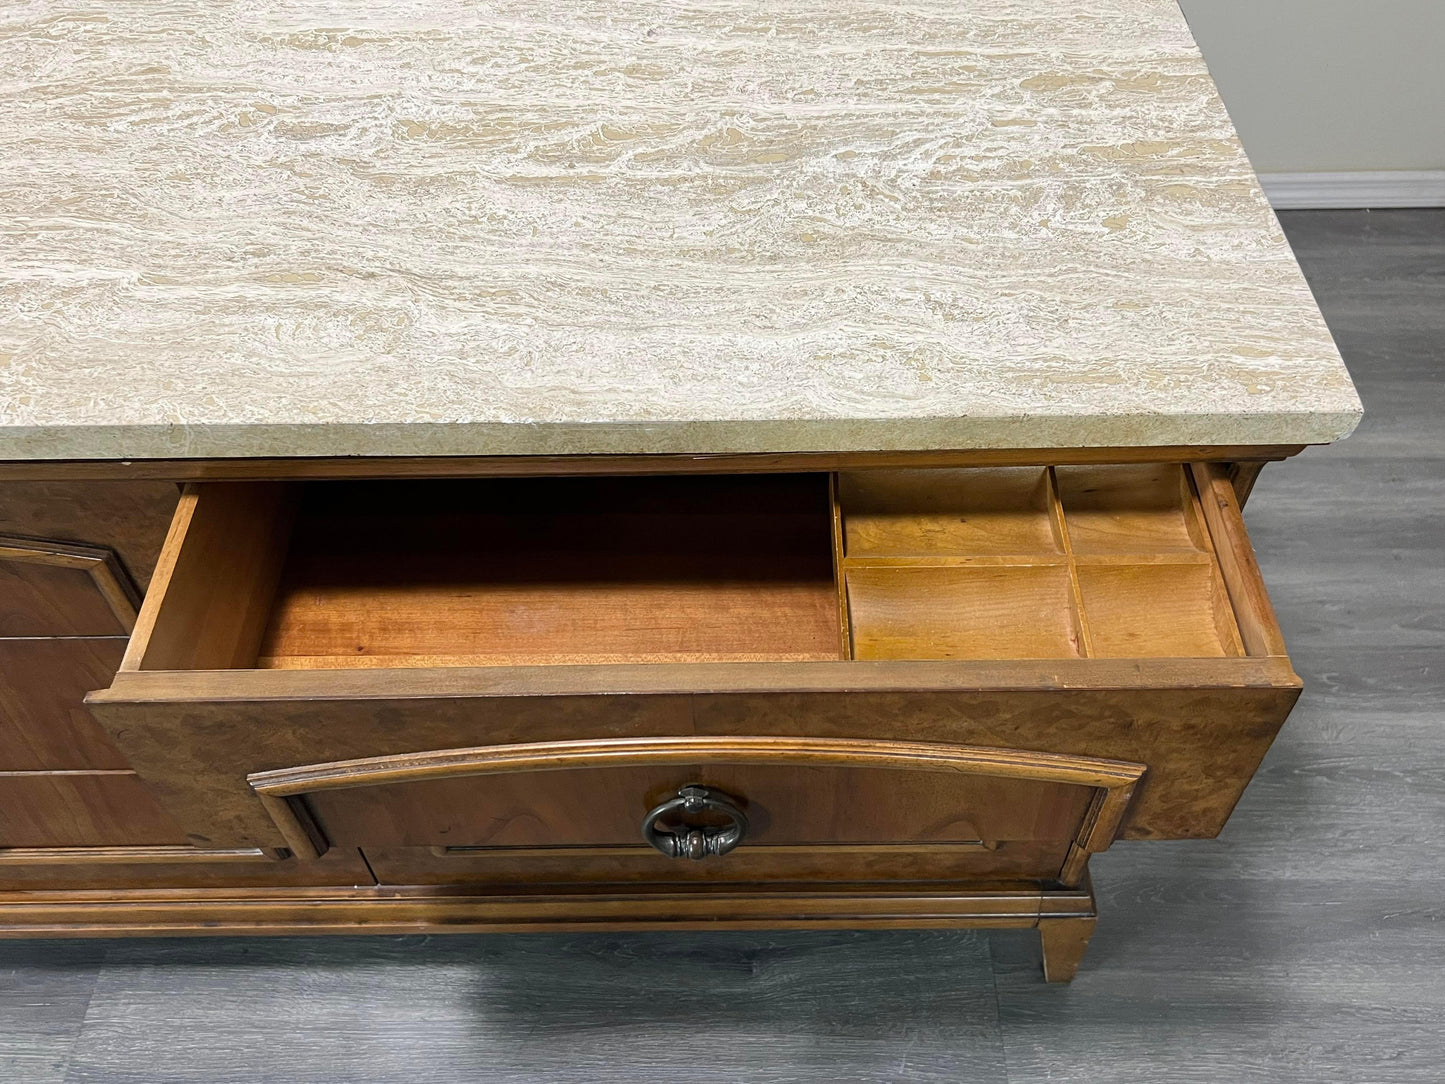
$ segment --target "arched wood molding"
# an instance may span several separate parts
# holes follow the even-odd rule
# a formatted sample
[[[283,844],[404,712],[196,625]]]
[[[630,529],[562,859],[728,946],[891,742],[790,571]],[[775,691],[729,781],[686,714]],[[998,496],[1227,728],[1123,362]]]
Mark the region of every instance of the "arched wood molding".
[[[127,633],[134,630],[141,597],[114,552],[107,548],[56,541],[31,539],[0,535],[0,560],[76,569],[87,572],[118,621]]]
[[[1145,771],[1145,765],[1081,756],[938,743],[821,738],[740,737],[652,737],[567,741],[486,746],[347,760],[253,773],[246,778],[292,851],[302,858],[317,858],[330,846],[307,809],[303,795],[319,791],[505,773],[704,763],[825,765],[855,768],[867,767],[1016,778],[1093,787],[1096,791],[1058,877],[1064,885],[1078,885],[1090,854],[1105,850],[1116,836],[1135,787]]]

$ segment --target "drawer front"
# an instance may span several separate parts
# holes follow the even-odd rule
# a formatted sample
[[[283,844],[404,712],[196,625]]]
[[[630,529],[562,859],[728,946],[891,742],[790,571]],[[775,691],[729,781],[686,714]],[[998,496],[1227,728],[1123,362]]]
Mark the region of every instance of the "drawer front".
[[[606,737],[759,736],[913,740],[1098,757],[1145,764],[1150,768],[1124,824],[1126,838],[1201,838],[1218,833],[1300,691],[1286,661],[1202,660],[1168,666],[1074,660],[1027,667],[945,663],[849,663],[775,666],[741,674],[731,667],[653,667],[640,677],[634,667],[537,668],[533,671],[411,671],[403,675],[296,671],[268,675],[267,695],[259,696],[250,675],[133,674],[90,702],[93,712],[166,808],[187,831],[227,847],[287,845],[246,778],[256,773],[334,761],[484,745]]]
[[[887,877],[942,878],[966,869],[971,875],[1008,868],[1054,879],[1078,878],[1085,856],[1111,843],[1144,767],[1123,762],[927,743],[734,737],[730,738],[614,739],[482,747],[309,765],[251,775],[248,781],[292,850],[302,854],[335,846],[388,849],[431,845],[436,859],[464,858],[480,873],[491,863],[496,876],[605,876],[609,866],[623,879],[674,879],[668,871],[706,864],[728,878]]]
[[[454,846],[502,848],[624,846],[639,843],[643,816],[690,784],[698,784],[741,809],[748,819],[747,845],[813,846],[835,844],[962,843],[1071,838],[1091,800],[1090,788],[1037,780],[963,776],[905,770],[702,762],[684,767],[646,766],[475,775],[314,791],[304,797],[311,814],[333,846]]]
[[[0,848],[0,891],[26,891],[105,890],[147,888],[209,888],[303,886],[366,886],[376,883],[358,851],[337,849],[318,860],[306,861],[253,848],[216,850],[177,846],[144,847]]]

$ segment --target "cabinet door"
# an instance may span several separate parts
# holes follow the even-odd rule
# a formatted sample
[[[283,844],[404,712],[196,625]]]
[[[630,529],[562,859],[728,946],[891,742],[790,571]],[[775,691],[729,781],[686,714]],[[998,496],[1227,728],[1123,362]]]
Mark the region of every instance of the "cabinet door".
[[[0,847],[10,848],[184,844],[191,842],[134,773],[129,771],[81,772],[36,772],[0,773]]]
[[[124,637],[0,639],[0,772],[60,770],[116,770],[130,767],[84,704],[84,697],[90,691],[107,686],[119,664],[127,642]]]
[[[113,675],[136,617],[138,594],[113,552],[98,546],[5,536],[0,537],[0,846],[8,848],[186,844],[185,833],[159,805],[85,709],[82,697]]]
[[[140,598],[118,558],[107,548],[68,541],[0,535],[0,890],[170,886],[371,883],[358,853],[339,850],[324,863],[285,861],[283,851],[199,847],[161,806],[83,705],[85,694],[109,683],[121,661]],[[8,488],[4,492],[4,522],[52,521],[61,513],[79,514],[87,505],[54,498],[54,508],[25,511]]]

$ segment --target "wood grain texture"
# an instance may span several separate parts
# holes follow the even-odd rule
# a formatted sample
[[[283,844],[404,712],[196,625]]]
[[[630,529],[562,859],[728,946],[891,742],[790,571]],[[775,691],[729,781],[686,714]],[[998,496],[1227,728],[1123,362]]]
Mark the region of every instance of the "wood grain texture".
[[[1212,563],[1095,563],[1081,558],[1075,565],[1082,605],[1096,656],[1124,658],[1237,656],[1244,653],[1230,603]]]
[[[1237,501],[1241,508],[1246,504],[1261,473],[1269,461],[1261,459],[1245,459],[1229,463],[1227,470],[1228,477],[1236,493]]]
[[[830,549],[828,479],[821,475],[313,484],[304,490],[280,582],[259,650],[262,667],[418,666],[570,663],[837,659],[840,641]]]
[[[1077,554],[1130,554],[1204,550],[1208,545],[1183,472],[1177,464],[1158,463],[1123,466],[1060,466],[1054,471],[1072,551]]]
[[[164,589],[148,592],[121,669],[209,669],[252,664],[264,629],[287,545],[296,494],[293,486],[265,483],[246,485],[189,486],[183,494],[157,564],[156,577]]]
[[[873,884],[663,885],[505,885],[489,891],[481,886],[294,887],[284,892],[252,888],[33,892],[0,898],[0,936],[125,936],[204,935],[209,931],[245,934],[347,933],[361,926],[374,933],[430,932],[439,933],[663,929],[996,928],[1035,928],[1042,916],[1094,914],[1093,896],[1088,888],[1046,889],[1031,881],[998,881],[972,885],[922,884],[888,887]]]
[[[176,891],[181,889],[264,888],[323,885],[370,886],[376,881],[357,850],[337,848],[318,861],[304,861],[291,857],[279,858],[257,849],[218,850],[173,845],[159,846],[0,848],[0,892],[49,891],[89,892],[93,896],[128,889]]]
[[[0,771],[26,771],[64,769],[126,769],[129,764],[83,705],[85,694],[110,684],[127,645],[125,637],[84,638],[0,639]]]
[[[477,885],[599,883],[705,884],[712,883],[842,882],[864,884],[1037,882],[1055,880],[1069,855],[1068,842],[1029,840],[986,845],[961,843],[861,845],[750,845],[730,853],[725,862],[682,862],[662,856],[646,844],[623,847],[583,847],[365,848],[366,861],[381,884],[397,885]]]
[[[1143,773],[1140,765],[1088,757],[872,739],[866,740],[799,738],[716,737],[703,738],[584,739],[580,741],[488,746],[313,765],[252,775],[247,782],[259,792],[285,796],[390,783],[523,772],[546,772],[640,764],[689,765],[699,760],[720,760],[746,764],[779,764],[794,761],[811,765],[978,775],[1012,779],[1044,779],[1072,785],[1109,788],[1133,786]]]
[[[850,563],[846,569],[855,658],[865,660],[912,659],[1010,659],[1073,658],[1080,654],[1070,600],[1069,572],[1066,564],[993,567],[885,567]]]
[[[1187,470],[1176,464],[938,471],[887,471],[839,475],[839,510],[845,546],[841,562],[856,658],[1014,658],[1231,656],[1245,654],[1212,536],[1230,553],[1229,572],[1247,619],[1257,625],[1250,643],[1267,655],[1264,629],[1274,618],[1253,603],[1265,593],[1256,568],[1232,556],[1248,543],[1237,505],[1211,509],[1212,534]]]
[[[1240,634],[1251,654],[1284,655],[1285,647],[1274,610],[1266,592],[1247,533],[1230,528],[1241,515],[1238,498],[1225,470],[1217,464],[1191,466],[1192,475],[1199,490],[1202,513],[1216,544],[1219,564],[1239,625]]]
[[[441,777],[423,781],[379,782],[354,789],[308,789],[302,800],[332,844],[369,847],[430,845],[612,847],[639,842],[641,822],[649,809],[674,796],[681,787],[696,782],[741,804],[751,823],[743,849],[754,843],[811,845],[824,852],[833,844],[1072,839],[1079,831],[1092,794],[1085,788],[1046,782],[981,778],[944,778],[914,771],[761,765],[738,767],[719,756],[675,769],[615,767],[550,777]],[[726,865],[731,854],[709,864]]]
[[[189,837],[157,802],[150,790],[133,772],[0,772],[0,847],[52,847],[186,844],[199,841]]]
[[[1045,979],[1050,983],[1068,983],[1075,977],[1096,924],[1096,918],[1053,918],[1040,920],[1039,928]]]
[[[975,470],[922,470],[843,473],[839,477],[839,504],[845,509],[844,550],[847,557],[906,556],[922,553],[956,556],[995,554],[1056,554],[1062,552],[1048,519],[1050,485],[1046,469],[1022,467]]]
[[[245,776],[320,762],[491,742],[573,738],[601,732],[620,737],[719,735],[930,738],[929,723],[1014,717],[1021,729],[1004,748],[1090,754],[1089,739],[1119,742],[1110,754],[1157,768],[1129,825],[1135,835],[1209,835],[1219,828],[1297,690],[1287,666],[1206,669],[1186,660],[1112,667],[1100,659],[1072,669],[1010,661],[997,669],[776,663],[756,667],[691,664],[497,668],[497,672],[385,669],[369,681],[331,669],[303,678],[265,670],[203,673],[187,667],[245,666],[252,631],[265,627],[257,650],[274,652],[287,635],[288,599],[332,582],[361,593],[342,609],[356,621],[376,620],[374,636],[333,637],[323,619],[296,642],[373,655],[392,637],[401,656],[429,633],[466,636],[466,622],[438,621],[436,606],[417,605],[422,622],[396,621],[373,582],[415,566],[424,583],[535,553],[542,558],[524,582],[557,575],[555,554],[643,553],[665,574],[670,552],[655,552],[664,527],[694,515],[682,550],[726,569],[751,547],[790,576],[793,558],[817,563],[816,617],[822,631],[837,617],[828,493],[822,477],[728,478],[351,485],[189,487],[129,653],[133,668],[91,703],[189,830],[215,843],[291,847],[304,856],[324,851],[324,829],[275,795],[242,789]],[[1055,498],[1053,473],[985,474],[985,491],[973,499],[986,517],[1020,507],[1071,563],[1070,503],[1102,539],[1087,560],[1186,560],[1209,584],[1206,625],[1223,605],[1191,487],[1179,466],[1092,469]],[[1026,564],[946,568],[985,583],[975,604],[946,611],[914,645],[972,629],[978,643],[1000,651],[1000,618],[1019,609],[1000,579],[1037,572]],[[1217,731],[1208,754],[1171,719],[1145,757],[1134,726],[1201,679],[1213,698],[1190,708]],[[1062,569],[1039,566],[1055,578],[1053,598],[1017,626],[1030,636],[1048,615],[1077,654],[1072,600],[1087,595]],[[892,513],[923,500],[916,478],[894,476],[892,492],[864,490],[861,498]],[[1115,693],[1111,718],[1059,734],[1087,707],[1087,690]],[[852,592],[855,654],[874,650],[857,628],[881,627],[870,599]],[[911,529],[894,538],[958,549],[960,534]],[[437,842],[422,830],[354,840],[383,846]],[[845,573],[937,573],[937,569],[858,565],[845,553]],[[907,620],[937,611],[936,589],[901,607]],[[472,571],[447,613],[467,606],[479,573]],[[1122,551],[1133,532],[1157,551],[1135,558]],[[408,690],[427,699],[401,713],[387,703]],[[547,715],[540,733],[508,728],[519,718]],[[158,653],[172,652],[174,672],[146,673]],[[739,725],[719,728],[710,713],[723,705]],[[1005,641],[1006,655],[1026,657],[1044,652]],[[275,617],[263,616],[274,582],[281,583]],[[1242,533],[1236,506],[1217,529]],[[821,650],[836,651],[836,627],[818,638]],[[484,705],[486,722],[451,726]],[[1027,723],[1028,713],[1046,705],[1051,722]],[[1148,597],[1133,597],[1127,610],[1151,611]],[[1070,878],[1081,872],[1085,848],[1067,866]],[[284,507],[302,508],[292,534]],[[300,728],[285,719],[295,710],[310,716]],[[208,579],[205,571],[219,559],[226,574]],[[1101,613],[1122,627],[1136,615]],[[638,710],[628,701],[652,696],[659,702]],[[997,699],[986,685],[996,675],[1004,681]],[[662,723],[661,730],[634,729],[645,718]],[[265,742],[255,741],[259,720],[267,720]],[[955,559],[1004,561],[997,553]],[[411,664],[441,661],[414,654]]]
[[[1035,874],[1068,885],[1079,883],[1088,854],[1106,849],[1115,836],[1144,766],[1077,757],[922,743],[833,739],[690,738],[590,741],[488,747],[306,766],[247,777],[281,834],[304,857],[324,850],[323,843],[384,847],[455,844],[477,849],[555,848],[618,847],[635,841],[646,812],[690,783],[700,783],[739,804],[750,822],[742,846],[744,863],[757,843],[770,850],[778,879],[797,879],[778,847],[806,845],[820,852],[803,866],[825,865],[832,845],[883,844],[869,856],[872,875],[887,876],[889,855],[906,843],[921,844],[911,866],[918,870],[928,844],[979,842],[991,847],[1002,841],[1072,841],[1065,861]],[[946,863],[926,873],[924,879],[943,880]],[[1012,855],[993,872],[1018,868]],[[736,866],[731,854],[710,864]],[[980,858],[972,864],[981,874],[991,867]]]

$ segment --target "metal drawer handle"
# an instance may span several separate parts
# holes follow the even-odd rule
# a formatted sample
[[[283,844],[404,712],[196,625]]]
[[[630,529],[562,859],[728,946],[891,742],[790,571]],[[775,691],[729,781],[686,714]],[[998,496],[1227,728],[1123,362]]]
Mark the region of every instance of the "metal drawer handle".
[[[718,856],[727,854],[741,842],[748,830],[748,821],[744,813],[730,801],[699,785],[689,785],[681,788],[676,797],[657,806],[648,813],[642,823],[642,837],[659,852],[669,857],[683,857],[699,860],[711,855]],[[710,811],[725,816],[732,822],[726,827],[691,827],[684,823],[674,825],[662,822],[669,819],[680,819]]]

